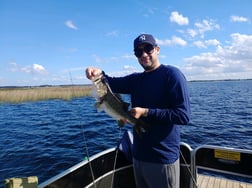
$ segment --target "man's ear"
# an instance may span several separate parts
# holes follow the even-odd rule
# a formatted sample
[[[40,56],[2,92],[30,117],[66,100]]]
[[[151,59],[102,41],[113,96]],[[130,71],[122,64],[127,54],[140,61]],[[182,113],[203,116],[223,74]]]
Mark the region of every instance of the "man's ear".
[[[156,48],[157,53],[158,55],[160,51],[160,47],[158,45]]]

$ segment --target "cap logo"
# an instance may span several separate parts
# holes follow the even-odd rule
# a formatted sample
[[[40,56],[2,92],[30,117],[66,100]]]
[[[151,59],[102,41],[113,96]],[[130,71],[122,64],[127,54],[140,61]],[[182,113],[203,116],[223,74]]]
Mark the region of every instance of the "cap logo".
[[[145,35],[141,35],[139,38],[139,41],[145,41],[146,39]]]

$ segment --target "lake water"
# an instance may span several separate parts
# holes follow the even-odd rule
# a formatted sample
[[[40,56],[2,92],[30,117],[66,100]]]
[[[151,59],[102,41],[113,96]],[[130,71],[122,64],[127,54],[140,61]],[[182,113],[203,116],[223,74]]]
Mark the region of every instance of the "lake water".
[[[124,131],[131,128],[129,125],[120,130],[115,121],[102,112],[98,113],[94,107],[94,99],[89,97],[74,99],[70,101],[54,100],[35,102],[29,102],[17,104],[0,104],[0,188],[4,179],[12,177],[20,177],[37,175],[40,183],[77,163],[81,161],[86,157],[108,148],[117,146]],[[188,143],[193,149],[203,144],[208,144],[252,150],[252,80],[243,80],[240,81],[189,82],[192,115],[190,124],[187,126],[181,126],[181,135],[182,141]]]

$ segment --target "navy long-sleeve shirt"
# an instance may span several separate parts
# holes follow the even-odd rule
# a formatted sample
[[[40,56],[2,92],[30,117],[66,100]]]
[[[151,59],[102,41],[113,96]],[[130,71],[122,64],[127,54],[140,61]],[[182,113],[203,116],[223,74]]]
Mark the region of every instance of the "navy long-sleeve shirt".
[[[119,77],[115,78],[106,76],[113,92],[117,93],[130,94],[131,98],[132,107],[139,107],[148,108],[149,110],[147,117],[141,117],[145,122],[151,126],[148,132],[144,133],[139,137],[134,131],[133,157],[138,160],[149,162],[167,164],[175,162],[179,157],[180,130],[178,125],[185,125],[189,123],[190,109],[189,97],[186,79],[179,69],[172,66],[161,65],[153,71],[149,72],[136,73],[123,77]]]

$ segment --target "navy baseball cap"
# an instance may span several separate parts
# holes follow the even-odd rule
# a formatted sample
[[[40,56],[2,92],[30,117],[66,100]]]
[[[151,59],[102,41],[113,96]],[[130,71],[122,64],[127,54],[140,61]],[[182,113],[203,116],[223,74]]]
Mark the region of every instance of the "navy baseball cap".
[[[154,46],[157,46],[157,44],[153,36],[149,34],[142,34],[138,36],[134,41],[134,50],[140,45],[144,43],[146,43],[150,44]]]

